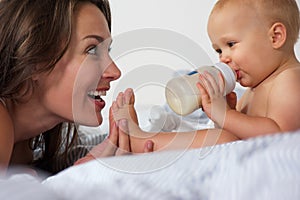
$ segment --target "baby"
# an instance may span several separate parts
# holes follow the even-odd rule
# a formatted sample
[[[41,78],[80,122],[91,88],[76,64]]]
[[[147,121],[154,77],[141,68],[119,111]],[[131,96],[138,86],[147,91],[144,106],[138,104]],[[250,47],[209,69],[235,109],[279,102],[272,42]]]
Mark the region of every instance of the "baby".
[[[127,89],[124,93],[120,93],[112,107],[116,120],[127,118],[128,126],[122,122],[121,127],[130,134],[131,149],[135,152],[143,152],[143,141],[151,139],[155,145],[154,150],[199,147],[270,134],[287,132],[296,130],[300,128],[300,65],[295,55],[294,46],[297,41],[299,33],[299,10],[295,0],[219,0],[215,5],[210,15],[207,30],[213,47],[218,54],[220,61],[225,63],[237,73],[237,81],[243,86],[248,88],[238,102],[233,92],[223,98],[223,90],[209,73],[200,74],[197,85],[202,95],[202,109],[207,115],[220,129],[199,130],[185,133],[146,133],[137,126],[137,117],[133,106],[134,102],[134,95],[132,89]],[[204,142],[207,137],[215,138],[214,142],[209,144]]]

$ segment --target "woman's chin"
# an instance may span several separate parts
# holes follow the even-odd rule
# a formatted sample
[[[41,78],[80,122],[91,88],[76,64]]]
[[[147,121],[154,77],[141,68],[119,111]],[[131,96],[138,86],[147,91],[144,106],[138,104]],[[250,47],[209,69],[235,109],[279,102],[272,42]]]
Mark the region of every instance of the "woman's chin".
[[[98,126],[102,124],[103,120],[101,113],[99,113],[98,115],[97,113],[97,117],[95,120],[95,117],[91,126]]]
[[[100,113],[99,115],[91,117],[82,118],[82,120],[75,120],[75,123],[81,125],[85,126],[96,127],[102,124],[103,120],[103,119]]]

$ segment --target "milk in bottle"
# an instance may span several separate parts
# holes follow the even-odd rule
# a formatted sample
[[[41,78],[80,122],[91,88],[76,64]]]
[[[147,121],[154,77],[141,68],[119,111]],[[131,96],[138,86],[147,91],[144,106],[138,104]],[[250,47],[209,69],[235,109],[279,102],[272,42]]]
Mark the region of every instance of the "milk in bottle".
[[[206,71],[210,73],[215,79],[218,84],[218,74],[220,71],[222,75],[225,82],[225,87],[224,96],[230,93],[235,88],[236,80],[236,75],[234,71],[230,67],[224,63],[217,63],[211,66],[204,66],[200,67],[195,71],[186,75],[178,77],[172,79],[167,83],[165,93],[167,102],[171,109],[176,113],[180,115],[187,115],[191,113],[197,109],[201,107],[201,95],[199,90],[196,85],[199,80],[199,73],[203,73]]]

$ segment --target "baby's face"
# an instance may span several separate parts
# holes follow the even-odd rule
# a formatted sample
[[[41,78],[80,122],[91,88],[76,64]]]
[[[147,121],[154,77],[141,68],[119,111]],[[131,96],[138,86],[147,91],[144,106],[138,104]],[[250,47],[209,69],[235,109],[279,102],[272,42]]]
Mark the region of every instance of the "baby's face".
[[[271,41],[269,35],[269,28],[266,22],[259,17],[256,11],[249,7],[240,5],[240,6],[232,4],[226,4],[223,8],[217,9],[210,16],[208,23],[208,33],[213,47],[219,55],[220,61],[226,63],[237,72],[238,77],[238,81],[242,85],[248,87],[254,87],[267,77],[273,70],[274,63],[272,63],[272,59],[273,49],[271,45]]]

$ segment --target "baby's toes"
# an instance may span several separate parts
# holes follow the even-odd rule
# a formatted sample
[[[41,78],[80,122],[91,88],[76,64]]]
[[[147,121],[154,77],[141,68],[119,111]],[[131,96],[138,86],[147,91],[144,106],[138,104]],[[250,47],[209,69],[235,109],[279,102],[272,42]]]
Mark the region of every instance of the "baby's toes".
[[[124,93],[122,92],[120,92],[117,97],[116,100],[117,105],[120,109],[121,108],[124,106]]]
[[[125,90],[124,95],[124,103],[129,105],[133,105],[135,102],[134,92],[133,92],[132,88],[129,88]]]
[[[119,123],[118,121],[122,119],[127,119],[128,117],[126,106],[125,108],[124,106],[122,107],[119,106],[117,101],[114,101],[111,107],[112,109],[113,118],[117,123],[118,125]]]
[[[119,109],[119,108],[116,101],[114,101],[111,106],[111,108],[112,114],[111,112],[112,116],[110,116],[114,119],[113,120],[117,122],[120,118]]]
[[[112,106],[111,104],[111,109],[113,113],[114,113],[118,112],[119,108],[116,101],[113,101]]]

